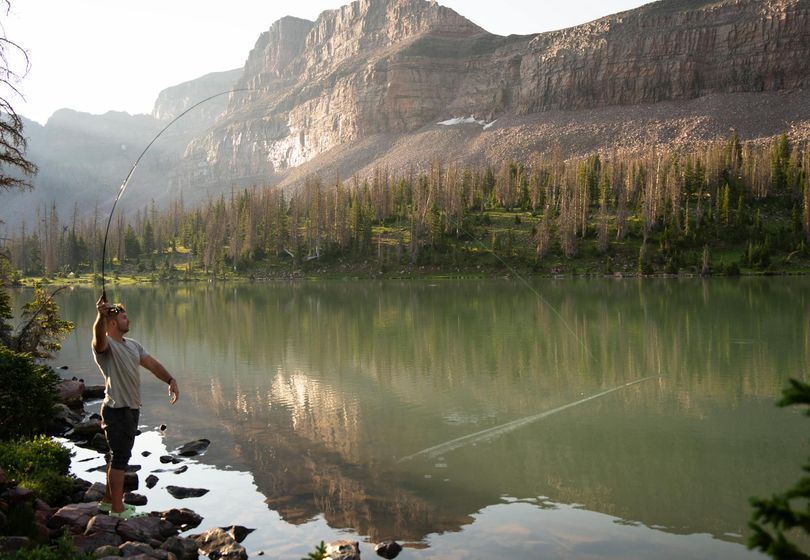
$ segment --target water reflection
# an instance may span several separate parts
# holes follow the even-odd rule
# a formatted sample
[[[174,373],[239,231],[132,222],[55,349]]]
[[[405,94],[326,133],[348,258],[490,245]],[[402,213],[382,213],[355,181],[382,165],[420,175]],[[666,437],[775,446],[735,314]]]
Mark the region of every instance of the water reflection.
[[[721,539],[741,541],[747,532],[748,495],[766,495],[798,479],[806,430],[800,418],[772,405],[789,376],[805,378],[809,339],[807,282],[790,278],[699,281],[540,281],[534,286],[539,296],[519,283],[506,281],[388,282],[304,282],[299,284],[121,288],[115,296],[128,303],[135,337],[176,372],[188,403],[180,410],[156,403],[146,410],[176,426],[176,441],[204,435],[218,443],[204,459],[220,466],[237,464],[253,473],[256,486],[285,521],[299,525],[322,514],[331,527],[350,528],[375,540],[392,537],[415,542],[466,526],[477,513],[510,497],[534,504],[569,504],[676,534],[707,533]],[[445,456],[398,462],[401,458],[442,442],[564,405],[650,375],[657,379],[617,391],[488,441],[450,451]],[[89,359],[87,336],[95,303],[91,292],[78,290],[59,301],[67,317],[86,327],[84,332],[67,343],[61,358],[80,371]]]

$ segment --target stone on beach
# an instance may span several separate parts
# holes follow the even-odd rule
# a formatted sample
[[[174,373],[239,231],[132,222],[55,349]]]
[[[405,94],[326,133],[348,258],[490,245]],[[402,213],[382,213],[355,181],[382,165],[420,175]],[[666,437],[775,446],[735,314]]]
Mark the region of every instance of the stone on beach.
[[[213,528],[203,533],[196,535],[191,535],[190,538],[196,542],[200,551],[212,559],[235,560],[246,560],[248,557],[245,548],[238,544],[230,534],[220,528]]]

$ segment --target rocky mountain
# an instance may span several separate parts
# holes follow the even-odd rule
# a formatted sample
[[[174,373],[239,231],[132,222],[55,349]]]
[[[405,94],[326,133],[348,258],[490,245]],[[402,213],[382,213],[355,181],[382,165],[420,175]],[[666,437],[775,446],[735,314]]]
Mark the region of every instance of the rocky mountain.
[[[700,141],[727,134],[729,128],[741,129],[747,138],[769,136],[792,126],[795,134],[806,135],[810,111],[804,91],[810,80],[810,3],[805,0],[664,0],[569,29],[529,36],[500,37],[489,33],[439,4],[422,0],[359,0],[337,10],[324,12],[315,23],[289,18],[279,20],[257,41],[237,86],[250,90],[233,97],[224,116],[208,133],[189,144],[184,169],[175,179],[183,190],[214,184],[279,183],[292,186],[308,173],[350,175],[382,164],[394,170],[423,165],[437,156],[471,164],[526,155],[558,145],[566,155],[616,147],[636,149],[649,142]]]
[[[134,203],[183,195],[188,202],[246,185],[278,185],[292,188],[314,172],[327,179],[368,173],[377,165],[394,172],[423,167],[436,158],[464,164],[498,163],[507,158],[530,158],[534,153],[558,150],[568,156],[609,149],[638,150],[650,145],[689,144],[726,136],[733,127],[743,139],[764,138],[787,131],[795,139],[810,139],[810,0],[663,0],[568,29],[525,36],[497,37],[433,0],[360,0],[321,14],[315,22],[289,17],[278,20],[258,39],[242,70],[214,74],[163,91],[156,103],[151,127],[160,127],[197,101],[233,86],[234,93],[206,102],[167,130],[163,154],[156,146],[135,179],[143,182]],[[58,154],[42,147],[38,132],[32,133],[31,156],[40,161],[43,178]],[[94,163],[88,146],[80,161],[59,169],[84,169],[89,175],[108,168],[113,157]],[[115,139],[110,146],[142,144],[140,117],[132,117],[132,140]],[[127,174],[118,168],[101,182]]]

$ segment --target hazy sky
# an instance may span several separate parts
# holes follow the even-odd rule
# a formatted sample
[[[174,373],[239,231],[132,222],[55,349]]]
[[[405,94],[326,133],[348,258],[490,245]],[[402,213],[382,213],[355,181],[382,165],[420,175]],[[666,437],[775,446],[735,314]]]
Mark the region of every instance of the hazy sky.
[[[292,2],[262,0],[11,0],[11,12],[0,14],[0,24],[5,35],[28,51],[32,68],[19,86],[26,99],[11,97],[12,106],[21,114],[43,124],[56,109],[65,107],[97,114],[112,110],[149,114],[161,89],[213,72],[242,67],[258,36],[279,18],[289,14],[314,21],[321,12],[347,4],[349,0],[297,0]],[[644,4],[649,0],[439,0],[440,4],[450,7],[490,32],[502,35],[533,33],[568,27]]]

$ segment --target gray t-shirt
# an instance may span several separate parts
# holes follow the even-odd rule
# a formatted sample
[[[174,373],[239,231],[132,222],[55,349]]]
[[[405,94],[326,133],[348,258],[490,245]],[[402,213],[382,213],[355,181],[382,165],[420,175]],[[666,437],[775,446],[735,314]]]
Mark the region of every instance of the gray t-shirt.
[[[94,359],[105,380],[105,393],[104,404],[114,408],[127,407],[137,409],[141,407],[140,390],[140,360],[149,355],[142,345],[133,339],[125,338],[122,344],[107,336],[107,350],[101,353],[94,352]]]

